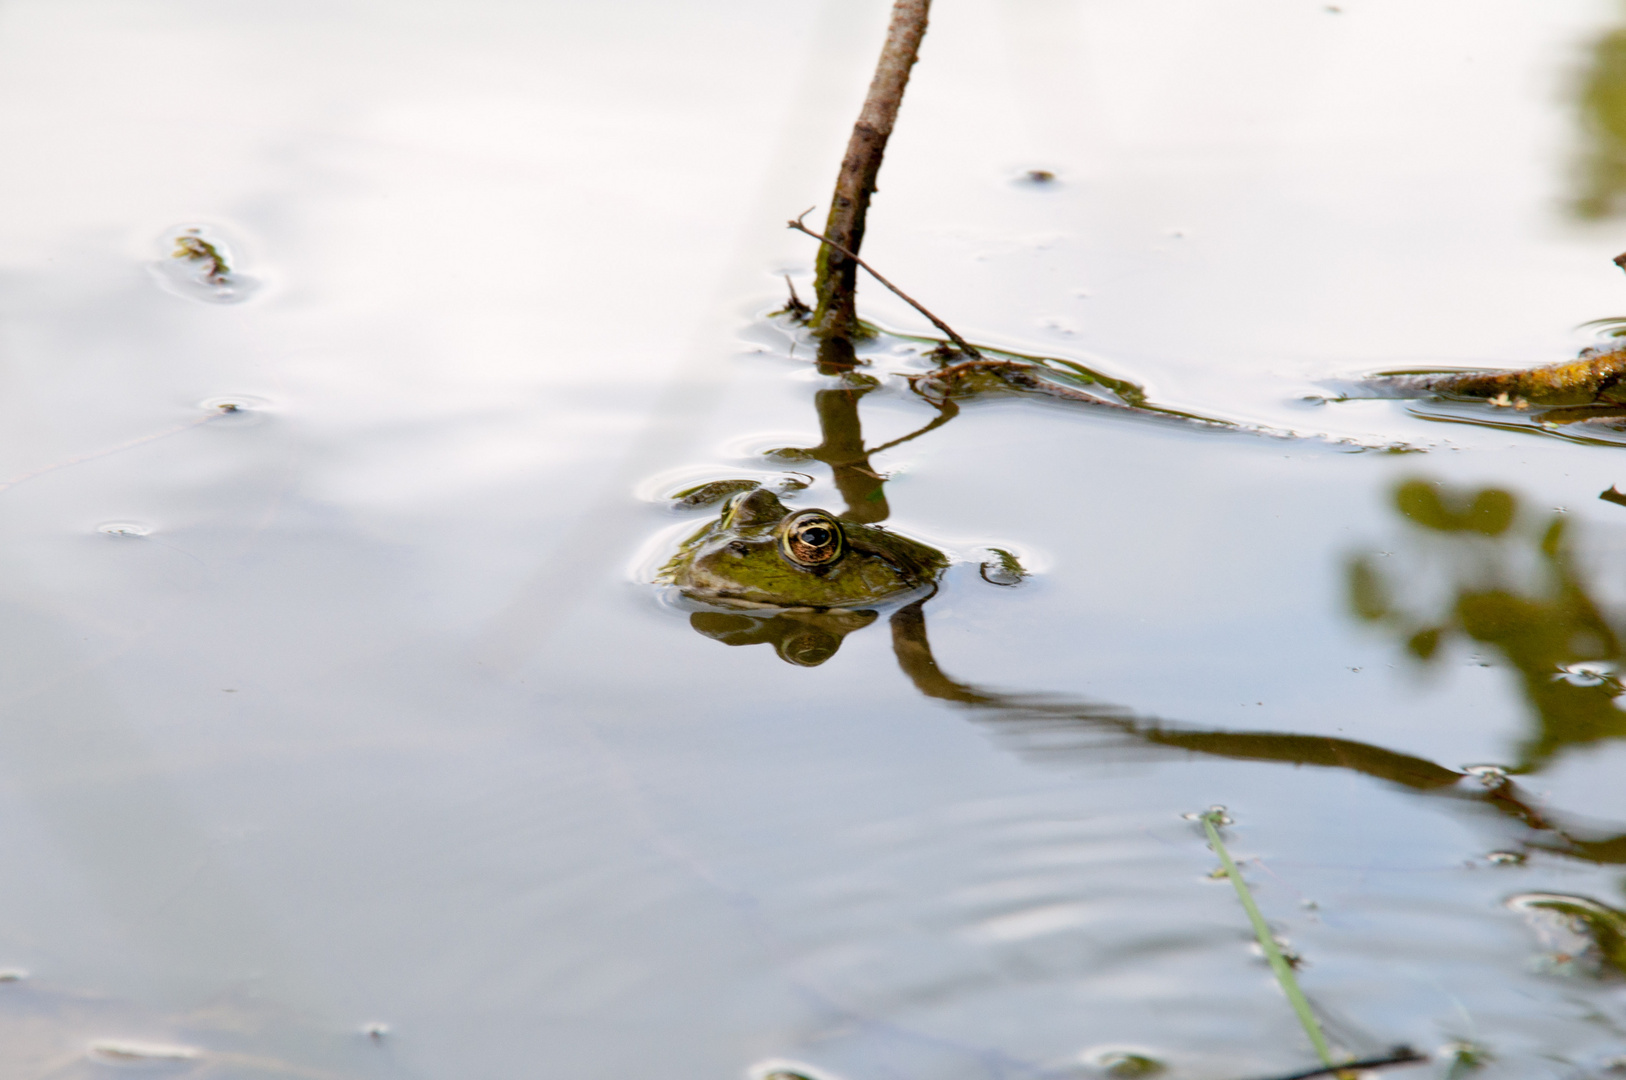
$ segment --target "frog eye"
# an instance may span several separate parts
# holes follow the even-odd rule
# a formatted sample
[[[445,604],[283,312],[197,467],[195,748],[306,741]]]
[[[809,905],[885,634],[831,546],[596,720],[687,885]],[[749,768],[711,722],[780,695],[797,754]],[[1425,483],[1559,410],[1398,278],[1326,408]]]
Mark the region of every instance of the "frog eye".
[[[784,520],[779,529],[779,547],[783,556],[795,565],[811,569],[823,569],[834,565],[845,556],[847,548],[846,538],[840,523],[822,510],[807,510],[792,515]]]

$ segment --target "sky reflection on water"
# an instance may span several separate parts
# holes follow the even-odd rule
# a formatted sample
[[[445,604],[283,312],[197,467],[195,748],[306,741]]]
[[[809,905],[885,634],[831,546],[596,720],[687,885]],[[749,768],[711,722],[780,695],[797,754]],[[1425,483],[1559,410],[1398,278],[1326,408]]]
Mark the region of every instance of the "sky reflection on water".
[[[1311,404],[1328,382],[1387,367],[1563,360],[1624,303],[1619,222],[1576,219],[1577,162],[1608,150],[1595,59],[1620,23],[1615,5],[1327,4],[1047,1],[940,6],[888,160],[865,254],[974,340],[1068,359],[1144,384],[1154,402],[1316,439],[1206,430],[1022,399],[976,400],[931,434],[876,451],[940,415],[894,380],[855,400],[867,457],[785,464],[761,450],[826,446],[832,385],[766,319],[814,253],[780,223],[824,196],[863,85],[885,5],[288,4],[263,7],[52,0],[0,10],[0,126],[25,153],[2,175],[0,402],[0,657],[0,966],[30,973],[0,988],[0,1062],[17,1074],[106,1070],[84,1053],[100,1037],[193,1047],[221,1068],[362,1077],[733,1076],[774,1057],[807,1061],[842,1079],[1086,1076],[1103,1046],[1143,1046],[1184,1077],[1264,1076],[1305,1066],[1309,1056],[1186,812],[1224,802],[1267,914],[1307,959],[1305,987],[1352,1051],[1475,1039],[1496,1054],[1481,1076],[1593,1076],[1625,1048],[1618,990],[1606,968],[1563,967],[1508,898],[1562,895],[1617,909],[1626,812],[1616,700],[1626,510],[1598,495],[1626,481],[1620,450],[1483,426],[1432,423],[1390,400]],[[924,613],[929,639],[879,617],[812,668],[699,635],[631,571],[675,519],[644,491],[664,475],[751,476],[805,468],[803,505],[862,506],[959,557]],[[234,305],[165,290],[149,267],[189,225],[216,230],[259,288]],[[1016,590],[987,585],[976,561],[1000,545],[1038,572]],[[865,314],[907,332],[914,314],[871,287]]]

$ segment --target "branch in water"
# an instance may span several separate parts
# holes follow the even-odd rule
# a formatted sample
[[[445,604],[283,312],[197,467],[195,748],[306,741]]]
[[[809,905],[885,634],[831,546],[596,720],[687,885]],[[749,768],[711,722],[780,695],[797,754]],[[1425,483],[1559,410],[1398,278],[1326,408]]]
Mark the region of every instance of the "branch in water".
[[[1394,1048],[1387,1056],[1347,1062],[1340,1064],[1325,1066],[1279,1078],[1274,1080],[1311,1080],[1311,1078],[1368,1070],[1427,1062],[1429,1057],[1405,1046]]]
[[[831,239],[829,247],[821,248],[817,262],[816,309],[811,323],[816,337],[850,341],[858,326],[856,312],[857,252],[861,249],[867,212],[886,146],[927,25],[930,0],[895,0],[887,35],[869,90],[856,122],[838,175],[824,232]]]
[[[949,338],[962,353],[975,360],[982,360],[980,352],[940,319],[896,286],[853,252],[828,237],[809,229],[799,218],[787,221],[787,226],[819,240],[867,271],[879,282],[918,311]]]

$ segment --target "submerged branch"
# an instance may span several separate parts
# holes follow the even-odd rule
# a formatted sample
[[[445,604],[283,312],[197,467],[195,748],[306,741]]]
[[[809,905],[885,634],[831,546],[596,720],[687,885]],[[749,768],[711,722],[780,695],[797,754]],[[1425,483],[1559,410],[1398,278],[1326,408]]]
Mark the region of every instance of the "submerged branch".
[[[831,240],[830,245],[821,249],[817,260],[816,309],[811,323],[817,337],[850,340],[858,327],[855,298],[858,266],[855,253],[861,249],[866,216],[884,154],[919,47],[927,27],[930,0],[895,0],[887,35],[867,96],[854,127],[837,179],[824,232]]]
[[[1324,1066],[1278,1078],[1274,1080],[1304,1080],[1346,1072],[1354,1072],[1428,1062],[1428,1057],[1409,1047],[1402,1046],[1396,1048],[1385,1056],[1347,1062],[1339,1065]]]

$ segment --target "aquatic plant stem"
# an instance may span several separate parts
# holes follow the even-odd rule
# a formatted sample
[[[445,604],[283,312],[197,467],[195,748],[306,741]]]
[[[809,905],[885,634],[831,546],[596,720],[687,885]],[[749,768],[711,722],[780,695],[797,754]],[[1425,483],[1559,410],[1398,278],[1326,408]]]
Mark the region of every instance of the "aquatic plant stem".
[[[810,325],[816,337],[850,341],[858,329],[855,298],[858,266],[855,258],[862,244],[868,207],[909,76],[927,27],[930,0],[895,0],[886,38],[865,100],[853,129],[837,179],[824,232],[831,244],[820,249],[817,261],[816,306]]]
[[[1247,885],[1219,835],[1218,824],[1223,818],[1218,810],[1202,813],[1201,817],[1211,848],[1216,852],[1235,890],[1274,973],[1318,1055],[1326,1066],[1335,1066],[1331,1049],[1309,1004],[1299,987],[1292,968],[1278,946]]]
[[[833,240],[807,227],[798,217],[788,221],[787,226],[819,240],[824,244],[851,259],[853,263],[867,271],[884,286],[915,309],[948,337],[960,351],[975,360],[982,360],[981,353],[944,322],[882,275],[855,253],[846,249]]]

